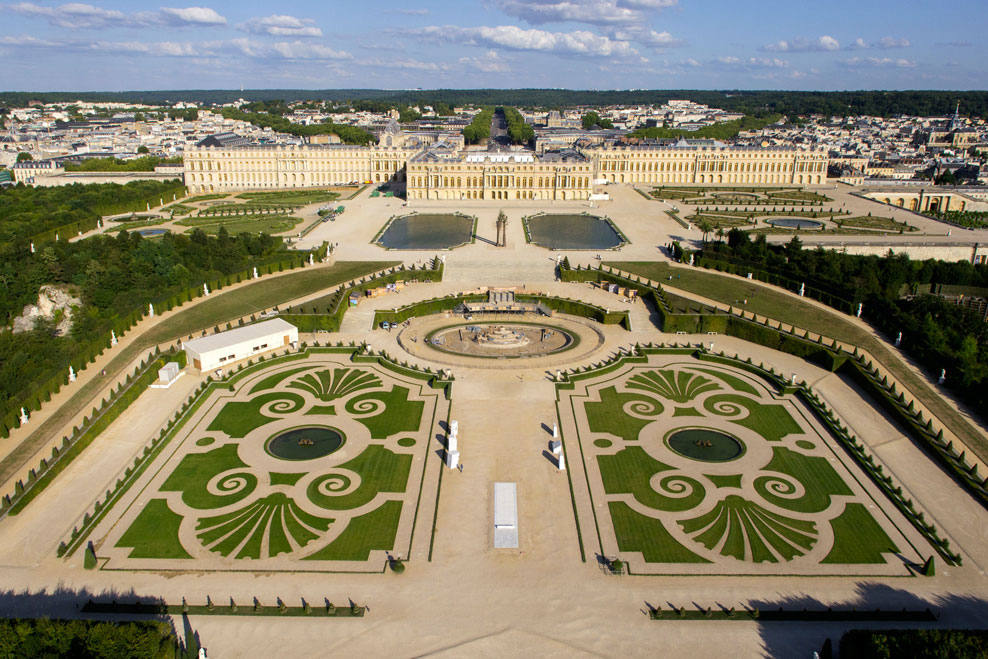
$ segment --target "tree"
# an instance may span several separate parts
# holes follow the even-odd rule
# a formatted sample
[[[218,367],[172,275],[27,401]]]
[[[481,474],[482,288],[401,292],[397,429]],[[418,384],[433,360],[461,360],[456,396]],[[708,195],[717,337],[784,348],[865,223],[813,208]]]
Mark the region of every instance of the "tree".
[[[149,149],[146,145],[142,145],[138,147],[137,152],[139,154],[147,154],[149,153]]]
[[[697,227],[701,230],[703,235],[702,238],[703,243],[706,243],[708,235],[714,228],[710,221],[702,219],[697,223]]]
[[[30,153],[26,152],[19,152],[15,161],[19,163],[27,161],[33,161],[33,157]]]

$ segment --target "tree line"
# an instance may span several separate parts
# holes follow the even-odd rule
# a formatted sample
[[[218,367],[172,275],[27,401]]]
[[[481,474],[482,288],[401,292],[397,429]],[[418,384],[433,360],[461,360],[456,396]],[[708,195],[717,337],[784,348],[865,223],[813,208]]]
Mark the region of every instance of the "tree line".
[[[839,116],[851,115],[896,116],[902,114],[924,116],[944,116],[952,113],[958,101],[965,116],[988,118],[988,91],[951,91],[929,90],[892,91],[874,90],[846,91],[724,90],[616,90],[604,91],[549,89],[488,89],[384,90],[376,89],[298,90],[273,89],[269,90],[187,90],[108,92],[0,92],[0,107],[25,107],[29,101],[53,102],[98,101],[167,105],[181,101],[195,102],[207,105],[232,103],[243,97],[251,101],[309,101],[330,102],[341,107],[365,108],[380,111],[393,107],[419,105],[446,106],[510,106],[526,108],[557,109],[587,106],[662,104],[672,99],[687,99],[715,107],[747,114],[768,113],[791,115],[819,114]]]
[[[757,270],[783,276],[795,284],[802,283],[824,293],[822,300],[852,313],[861,303],[864,318],[892,340],[902,331],[901,349],[925,368],[931,378],[939,377],[942,368],[947,370],[946,386],[973,409],[984,413],[988,406],[988,325],[982,315],[931,292],[939,285],[950,285],[975,290],[988,287],[988,266],[963,261],[911,260],[907,255],[890,253],[883,257],[854,255],[824,249],[804,250],[798,236],[785,245],[770,245],[761,234],[753,242],[747,232],[733,228],[727,235],[727,241],[707,243],[699,256],[699,263],[714,267],[719,263],[728,264],[741,274],[746,270]]]

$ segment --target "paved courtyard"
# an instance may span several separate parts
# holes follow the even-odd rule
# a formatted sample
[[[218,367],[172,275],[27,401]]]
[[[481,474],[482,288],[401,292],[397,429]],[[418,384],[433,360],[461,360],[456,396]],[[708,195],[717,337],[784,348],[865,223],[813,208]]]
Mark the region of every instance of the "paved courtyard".
[[[421,368],[453,370],[450,399],[406,373],[317,351],[306,362],[273,362],[210,394],[92,534],[102,569],[84,570],[83,550],[59,559],[56,549],[203,381],[195,374],[142,396],[21,514],[0,521],[0,570],[11,605],[52,615],[74,615],[75,602],[91,595],[136,593],[172,602],[237,601],[353,601],[370,606],[365,619],[335,620],[193,616],[192,621],[211,657],[350,654],[365,656],[652,656],[662,652],[691,656],[807,656],[848,624],[648,621],[646,606],[938,608],[943,626],[982,626],[988,579],[988,515],[847,380],[794,357],[729,337],[716,336],[717,349],[798,376],[814,387],[965,559],[961,567],[938,562],[936,577],[913,576],[906,564],[922,561],[934,552],[889,504],[802,404],[741,368],[697,362],[687,355],[664,356],[578,381],[563,390],[551,378],[557,367],[594,367],[638,343],[707,343],[712,337],[664,335],[654,328],[645,305],[586,285],[555,281],[556,257],[596,264],[595,251],[552,251],[525,242],[519,218],[539,210],[600,212],[612,218],[631,243],[601,257],[657,261],[672,238],[700,239],[664,214],[664,202],[649,201],[629,187],[609,186],[614,199],[593,210],[586,204],[469,203],[455,209],[478,216],[478,241],[447,252],[445,280],[365,301],[347,313],[340,332],[303,335],[305,342],[360,342]],[[426,351],[408,338],[430,331],[421,318],[399,332],[373,328],[373,312],[483,286],[523,287],[631,313],[631,330],[562,318],[587,334],[572,351],[526,360],[482,360]],[[300,244],[338,243],[335,259],[424,262],[434,251],[386,251],[371,241],[389,217],[407,210],[399,198],[370,198],[365,190],[335,222],[322,224]],[[273,440],[302,426],[337,430],[345,443],[323,456],[294,462],[271,454]],[[493,549],[493,482],[517,482],[519,548]],[[383,485],[358,500],[350,497],[382,479],[356,463],[370,450],[388,453],[409,468],[401,486]],[[389,537],[346,542],[347,551],[315,560],[364,518],[390,506]],[[458,421],[462,471],[442,468],[445,418]],[[743,446],[690,435],[672,449],[672,431],[698,428],[713,430]],[[562,432],[568,469],[560,472],[549,448],[554,423]],[[368,371],[374,385],[346,390],[341,368]],[[633,574],[612,577],[597,556],[625,558]],[[494,247],[496,214],[503,208],[509,218],[507,246]],[[383,570],[388,552],[410,559],[403,575]],[[650,553],[655,546],[704,559],[674,562]],[[322,439],[290,434],[287,447],[305,450]],[[720,461],[695,457],[723,447]],[[669,540],[656,543],[657,521]],[[448,203],[414,207],[450,211]]]

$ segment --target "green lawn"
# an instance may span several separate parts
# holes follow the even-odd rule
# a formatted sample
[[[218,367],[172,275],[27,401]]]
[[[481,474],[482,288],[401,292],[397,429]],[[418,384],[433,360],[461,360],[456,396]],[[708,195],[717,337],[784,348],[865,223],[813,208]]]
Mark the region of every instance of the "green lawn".
[[[240,193],[238,198],[260,203],[282,204],[298,206],[333,201],[340,197],[340,192],[336,190],[285,190],[281,191]]]
[[[847,503],[843,513],[831,521],[834,534],[834,543],[832,549],[821,563],[834,563],[879,564],[884,562],[883,552],[895,552],[899,550],[881,527],[861,503]]]
[[[746,312],[752,312],[860,347],[868,351],[913,392],[922,403],[949,426],[981,459],[988,459],[988,440],[965,420],[954,408],[935,392],[926,380],[904,365],[899,354],[864,329],[852,323],[842,313],[819,308],[795,297],[739,278],[697,268],[673,267],[666,263],[648,262],[606,262],[607,265],[650,278],[672,289],[679,289],[730,305],[741,306],[743,300],[747,299]]]
[[[641,551],[645,561],[655,563],[707,563],[711,562],[690,551],[674,539],[659,520],[639,514],[623,502],[610,502],[608,506],[619,548],[623,552]]]
[[[78,413],[91,407],[94,396],[143,351],[155,345],[185,337],[194,333],[261,310],[297,299],[350,280],[398,264],[394,262],[351,261],[337,263],[331,267],[307,268],[276,277],[265,277],[236,291],[218,292],[204,299],[200,299],[164,322],[146,331],[132,344],[120,350],[106,367],[106,375],[93,378],[84,385],[50,417],[41,424],[0,462],[0,480],[8,479],[46,443],[54,433]]]
[[[402,501],[388,501],[374,511],[353,519],[339,537],[321,550],[307,557],[306,560],[366,561],[371,550],[393,551],[402,508]]]
[[[253,216],[240,216],[225,218],[209,218],[208,222],[200,218],[194,223],[195,227],[211,235],[216,235],[223,227],[231,236],[242,232],[276,234],[287,232],[295,228],[302,221],[299,217],[280,215],[255,215]],[[182,224],[187,224],[183,220]]]
[[[917,228],[904,222],[899,222],[887,217],[867,216],[853,216],[855,217],[839,218],[838,220],[842,226],[870,229],[893,232],[904,231],[917,231]]]
[[[184,203],[192,203],[206,201],[216,200],[226,198],[229,194],[221,193],[216,194],[206,194],[194,196],[186,199],[181,200]]]
[[[706,495],[706,491],[702,484],[695,479],[675,473],[661,480],[661,487],[679,495],[678,489],[682,487],[689,488],[689,494],[685,496],[665,496],[651,487],[650,482],[653,475],[664,471],[673,471],[674,468],[652,458],[642,448],[635,446],[630,446],[612,455],[605,454],[597,456],[598,464],[604,489],[609,494],[619,494],[630,493],[642,504],[652,509],[670,512],[686,511],[700,505]]]
[[[126,532],[122,536],[115,546],[133,548],[128,557],[135,558],[186,559],[191,558],[179,541],[178,536],[181,516],[171,511],[165,499],[152,499],[138,515]]]

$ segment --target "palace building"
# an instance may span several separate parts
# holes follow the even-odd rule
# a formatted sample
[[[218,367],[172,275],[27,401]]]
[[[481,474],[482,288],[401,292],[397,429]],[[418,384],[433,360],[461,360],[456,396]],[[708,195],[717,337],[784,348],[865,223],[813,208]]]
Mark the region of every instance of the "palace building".
[[[394,121],[384,130],[377,145],[359,146],[336,144],[280,145],[222,147],[203,145],[185,151],[185,183],[192,193],[389,183],[406,191],[407,200],[588,200],[594,185],[610,183],[738,185],[817,185],[826,183],[828,158],[825,151],[784,147],[761,147],[730,145],[714,140],[645,140],[635,143],[618,140],[538,153],[521,149],[488,151],[464,149],[462,143],[439,136],[434,142],[403,134]]]

